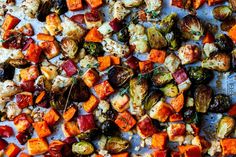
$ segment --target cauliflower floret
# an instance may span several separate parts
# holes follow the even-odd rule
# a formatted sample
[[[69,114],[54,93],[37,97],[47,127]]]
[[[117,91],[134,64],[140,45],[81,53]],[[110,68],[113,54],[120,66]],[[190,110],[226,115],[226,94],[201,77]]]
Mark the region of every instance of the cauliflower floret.
[[[3,63],[9,59],[20,59],[24,58],[24,56],[22,52],[20,50],[16,49],[6,49],[2,47],[0,49],[0,63]]]
[[[113,9],[113,18],[116,18],[120,20],[124,19],[126,15],[128,15],[130,12],[131,11],[125,8],[123,3],[120,1],[116,1],[118,2],[115,2]]]
[[[38,10],[40,6],[41,2],[41,0],[25,0],[24,2],[23,0],[22,6],[21,6],[25,14],[31,18],[34,18],[35,17]]]
[[[161,0],[144,0],[146,4],[146,8],[148,12],[153,11],[154,11],[158,14],[159,14],[162,6],[163,1]]]
[[[98,29],[98,30],[101,34],[106,35],[112,32],[113,30],[111,26],[110,27],[109,22],[104,22]]]
[[[178,51],[178,55],[181,60],[181,63],[184,64],[188,64],[193,63],[199,60],[201,54],[197,46],[196,45],[192,45],[186,44],[188,45],[185,45],[181,47],[180,48]]]
[[[211,56],[209,55],[211,54],[218,51],[218,50],[217,46],[213,43],[206,43],[203,48],[204,51],[207,57]]]
[[[16,116],[20,114],[22,110],[19,108],[17,104],[13,102],[9,102],[6,106],[6,111],[7,117],[9,120],[13,120]]]
[[[141,5],[143,2],[143,0],[122,0],[123,4],[124,2],[125,7],[135,7]]]
[[[170,72],[174,73],[179,67],[181,63],[180,59],[173,53],[172,53],[166,57],[164,64],[168,69]]]
[[[72,83],[72,78],[70,78],[58,75],[58,77],[57,75],[53,81],[52,87],[51,89],[53,93],[60,92],[66,90],[68,86],[69,87]]]
[[[215,141],[211,141],[211,146],[208,150],[208,154],[211,156],[214,156],[217,152],[221,152],[221,149],[220,142],[216,140]]]
[[[98,63],[97,59],[94,57],[90,55],[86,55],[83,59],[80,60],[80,65],[82,68],[91,67],[96,67]]]
[[[10,80],[7,80],[3,82],[0,82],[0,96],[1,100],[3,98],[10,97],[20,92],[21,91],[20,87],[17,86],[16,83]]]

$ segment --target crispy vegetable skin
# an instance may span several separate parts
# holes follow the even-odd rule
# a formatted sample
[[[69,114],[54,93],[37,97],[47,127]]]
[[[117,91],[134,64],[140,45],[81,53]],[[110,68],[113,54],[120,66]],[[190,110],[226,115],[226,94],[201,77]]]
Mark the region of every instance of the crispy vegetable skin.
[[[233,130],[235,126],[235,120],[232,118],[228,116],[224,116],[219,122],[217,127],[217,131],[216,136],[220,138],[224,138],[228,136]]]
[[[119,153],[124,151],[128,149],[130,144],[129,145],[129,141],[126,140],[118,137],[112,137],[108,139],[106,144],[105,147],[106,150],[111,153]]]
[[[72,145],[72,152],[77,154],[80,155],[89,155],[93,153],[94,152],[94,148],[92,144],[88,142],[84,141],[82,141],[77,143],[76,143]]]
[[[212,80],[213,76],[213,74],[211,70],[206,69],[199,67],[190,67],[188,70],[188,75],[190,79],[193,83],[200,84],[208,83],[208,82]]]
[[[226,95],[222,94],[219,94],[214,96],[212,101],[209,107],[209,111],[214,112],[218,112],[222,113],[228,111],[229,107],[230,109],[231,102],[230,97]]]
[[[167,42],[166,40],[157,28],[153,27],[151,27],[147,29],[147,34],[150,46],[151,46],[151,48],[157,49],[161,49],[166,47],[167,46]]]

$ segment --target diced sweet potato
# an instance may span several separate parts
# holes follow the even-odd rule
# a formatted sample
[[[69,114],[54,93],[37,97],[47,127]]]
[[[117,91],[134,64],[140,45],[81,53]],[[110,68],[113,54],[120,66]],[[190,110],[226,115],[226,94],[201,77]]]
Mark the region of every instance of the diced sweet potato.
[[[58,54],[59,56],[60,51],[60,47],[57,41],[55,40],[53,41],[49,41],[41,42],[39,45],[44,53],[48,59],[51,59],[57,56]]]
[[[89,99],[87,101],[83,103],[83,108],[87,113],[88,111],[88,113],[93,111],[97,106],[99,103],[99,99],[93,95],[91,95]]]
[[[236,155],[236,146],[235,148],[236,144],[236,139],[234,138],[235,139],[231,138],[227,138],[223,139],[220,141],[221,145],[223,151],[222,152],[223,156],[232,155]]]
[[[16,97],[16,102],[18,106],[18,107],[22,109],[31,105],[33,105],[33,97],[32,93],[28,92],[20,92],[22,93],[18,93],[15,97]]]
[[[86,1],[90,6],[93,10],[94,9],[100,7],[103,3],[103,1],[101,0],[86,0]]]
[[[166,132],[159,132],[161,133],[156,133],[152,135],[152,148],[160,150],[164,150],[166,148],[167,140],[168,137]]]
[[[74,11],[81,10],[83,9],[83,5],[82,0],[66,0],[67,6],[70,11]]]
[[[28,115],[24,113],[23,113],[19,115],[14,118],[14,124],[17,129],[19,132],[23,132],[29,128],[30,128],[30,127],[33,122],[32,118]]]
[[[55,124],[59,121],[60,117],[59,113],[53,108],[52,108],[44,115],[43,120],[46,121],[49,126],[53,126]]]
[[[100,78],[99,74],[96,69],[92,68],[88,69],[85,73],[82,78],[85,84],[89,87],[93,87],[95,84]]]
[[[181,154],[184,154],[184,157],[201,157],[201,151],[199,147],[198,146],[190,145],[186,145],[184,146],[179,146],[178,148]]]
[[[144,139],[151,136],[157,131],[155,127],[152,122],[151,118],[147,115],[145,115],[138,121],[137,126],[137,131],[139,136]]]
[[[108,81],[107,80],[103,82],[95,86],[94,85],[94,89],[96,93],[100,99],[103,99],[110,95],[114,92],[114,90]]]
[[[30,157],[32,156],[25,153],[22,153],[18,156],[21,157]]]
[[[71,120],[75,115],[77,111],[77,107],[75,106],[70,107],[69,109],[66,109],[68,110],[64,112],[63,115],[63,119],[67,122]]]
[[[8,142],[5,140],[0,138],[0,151],[4,149],[8,146]]]
[[[9,14],[6,14],[5,19],[2,25],[2,29],[6,31],[7,30],[13,29],[21,20],[14,16]]]
[[[151,108],[150,113],[150,117],[154,119],[159,120],[161,122],[165,122],[172,113],[172,109],[170,105],[165,102],[161,101],[159,101],[156,105]]]
[[[65,145],[65,143],[61,141],[57,140],[53,140],[49,145],[49,154],[53,157],[62,157],[63,155],[61,154],[65,152],[62,152],[67,150],[63,150],[63,148]]]
[[[21,150],[18,146],[13,143],[12,143],[8,145],[5,151],[5,155],[9,157],[16,157],[19,153]]]
[[[82,115],[78,116],[77,121],[77,122],[79,126],[80,131],[83,132],[90,130],[95,128],[95,123],[94,119],[93,114],[88,114],[86,115]]]
[[[192,4],[193,2],[193,8],[196,9],[200,8],[206,1],[207,0],[193,0]]]
[[[235,25],[229,30],[228,34],[231,39],[235,42],[236,42],[236,25]]]
[[[150,52],[149,56],[149,60],[152,62],[159,63],[159,64],[163,64],[165,60],[166,54],[166,52],[162,50],[160,50],[152,49]]]
[[[49,148],[47,141],[43,138],[32,138],[28,140],[27,145],[29,155],[39,155],[43,154],[47,152]]]
[[[80,131],[76,122],[72,121],[70,122],[66,122],[63,124],[62,125],[62,130],[64,134],[65,137],[72,137],[77,135],[81,132]]]
[[[224,2],[226,0],[208,0],[208,5],[210,6],[218,4]]]
[[[120,113],[119,113],[115,121],[115,123],[119,126],[122,131],[126,131],[126,132],[130,130],[136,123],[136,121],[131,114],[127,111],[124,112]]]
[[[183,120],[183,116],[179,113],[175,113],[171,115],[170,114],[169,121],[171,122],[175,122],[182,121]]]
[[[5,126],[0,126],[0,137],[8,137],[12,136],[14,132],[13,131],[12,127],[8,126],[9,125],[3,125]]]
[[[125,94],[123,95],[122,95],[119,93],[118,93],[113,97],[111,99],[111,103],[113,108],[118,112],[123,112],[129,108],[129,102],[128,104],[129,100],[129,96]]]
[[[101,71],[103,71],[110,67],[111,65],[111,57],[109,56],[103,56],[96,58],[98,59],[99,67],[98,69]]]
[[[42,122],[37,122],[33,123],[33,126],[37,134],[40,138],[46,137],[52,134],[51,133],[51,132],[49,128],[47,123],[45,122],[47,121],[40,121]]]
[[[153,71],[153,63],[151,61],[147,60],[148,61],[141,61],[139,62],[139,66],[140,72],[144,74],[145,73],[147,73],[151,71],[152,69]]]
[[[111,64],[114,65],[119,65],[120,63],[120,57],[113,56],[109,56],[111,57]]]
[[[112,157],[129,157],[129,153],[127,152],[123,152],[125,153],[113,154]]]
[[[155,151],[152,153],[152,157],[167,157],[167,151],[166,150],[164,151]]]
[[[183,92],[181,93],[177,96],[178,97],[172,98],[170,103],[173,108],[176,112],[181,112],[179,111],[183,108],[185,100],[184,101],[184,96]]]
[[[34,43],[32,43],[29,45],[29,49],[28,47],[27,52],[25,58],[30,61],[36,63],[38,63],[40,59],[40,57],[42,50],[39,46]]]
[[[186,130],[185,128],[185,124],[179,123],[173,123],[175,124],[170,124],[168,128],[167,129],[168,136],[170,141],[177,142],[183,142]]]
[[[98,31],[96,27],[95,27],[91,29],[90,30],[85,37],[85,41],[90,42],[101,42],[103,39],[103,35]]]
[[[39,72],[37,67],[33,65],[27,68],[23,69],[20,70],[20,76],[23,82],[24,81],[32,81],[36,79],[39,75]]]

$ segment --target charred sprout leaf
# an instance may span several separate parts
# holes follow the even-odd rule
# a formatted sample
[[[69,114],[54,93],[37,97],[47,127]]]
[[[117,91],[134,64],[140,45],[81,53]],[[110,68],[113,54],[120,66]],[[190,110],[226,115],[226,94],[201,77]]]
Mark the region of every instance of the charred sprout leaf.
[[[202,85],[198,85],[194,93],[194,97],[196,110],[197,112],[206,113],[208,109],[211,102],[213,91],[209,86],[201,84]]]
[[[213,77],[213,72],[211,70],[205,69],[201,67],[190,67],[188,71],[189,77],[192,82],[196,84],[199,84],[206,83],[210,82]]]
[[[30,62],[29,62],[25,59],[10,59],[9,62],[10,65],[16,68],[21,68],[19,69],[24,68],[25,68],[29,66],[30,66]]]
[[[45,22],[47,15],[48,15],[52,12],[50,10],[52,6],[52,4],[51,0],[45,0],[47,1],[43,1],[40,6],[38,11],[37,18],[40,22]]]
[[[54,3],[55,12],[60,15],[66,13],[68,10],[68,8],[65,0],[55,0]]]
[[[117,129],[118,131],[119,129],[115,122],[111,120],[108,120],[104,121],[101,125],[101,129],[103,134],[107,136],[111,136],[117,133]]]
[[[100,135],[100,131],[97,129],[93,129],[89,130],[85,132],[83,132],[78,135],[77,134],[77,138],[81,141],[81,140],[90,141],[95,139]]]
[[[151,91],[147,97],[146,97],[144,105],[145,110],[148,111],[161,99],[162,95],[160,92],[156,91],[152,91],[152,93]]]
[[[73,59],[76,57],[76,53],[77,53],[79,48],[78,45],[77,41],[76,41],[71,38],[65,37],[67,38],[63,38],[61,42],[61,47],[63,51],[62,50],[62,54],[66,57],[70,57],[68,58]]]
[[[204,28],[200,20],[197,16],[193,15],[188,15],[184,17],[180,23],[180,27],[183,37],[187,39],[198,40],[204,35]]]
[[[132,69],[126,67],[120,66],[113,66],[108,72],[108,76],[109,82],[110,82],[112,86],[116,87],[120,87],[124,85],[132,78],[133,74],[133,73]]]
[[[151,78],[153,84],[158,87],[161,87],[169,83],[173,80],[173,78],[170,72],[159,72],[157,73],[153,73],[152,77]]]
[[[220,26],[222,31],[224,31],[228,32],[236,23],[236,17],[234,16],[232,16],[228,18],[223,21]]]
[[[70,96],[71,100],[78,102],[83,102],[88,100],[91,94],[88,87],[86,85],[82,79],[78,79],[74,84],[72,88]]]
[[[177,21],[177,17],[178,18],[176,13],[171,13],[171,14],[163,18],[160,23],[160,28],[162,32],[167,33],[171,32],[173,28],[174,27],[175,27]]]
[[[178,88],[175,84],[171,83],[170,83],[165,86],[159,89],[164,93],[165,96],[171,97],[174,97],[178,95]]]
[[[232,118],[228,116],[224,116],[219,122],[218,126],[217,127],[217,137],[221,138],[225,138],[226,137],[234,130],[235,124],[235,120]]]
[[[108,139],[106,144],[105,149],[110,153],[119,153],[124,151],[128,149],[130,144],[129,145],[129,141],[121,138],[119,137],[112,137]]]
[[[184,116],[184,121],[190,124],[193,123],[198,124],[200,120],[199,121],[199,116],[194,107],[188,107],[184,110],[183,114],[184,112],[183,118]]]
[[[219,94],[215,96],[214,96],[212,101],[209,107],[209,111],[217,113],[219,113],[217,112],[222,113],[228,111],[228,110],[230,107],[231,102],[230,97],[223,94]]]
[[[218,6],[214,8],[212,12],[215,19],[222,21],[231,16],[232,14],[232,10],[227,6]]]
[[[90,143],[85,141],[81,141],[81,142],[76,143],[72,145],[72,152],[79,155],[89,155],[93,153],[94,151],[94,146]]]
[[[87,52],[92,55],[94,56],[98,56],[103,54],[104,50],[103,52],[103,47],[101,43],[87,42],[86,41],[83,45],[83,47],[86,51]]]
[[[215,54],[207,58],[202,61],[202,67],[207,69],[219,71],[225,72],[229,70],[230,68],[231,61],[230,63],[230,61],[231,59],[229,55],[225,53],[219,53]]]
[[[122,29],[117,33],[117,39],[121,42],[128,42],[129,40],[129,33],[127,27],[126,27]]]
[[[0,81],[11,80],[13,79],[15,71],[15,69],[11,64],[7,63],[1,63],[0,66]]]
[[[219,34],[221,35],[217,36],[216,41],[217,46],[221,49],[220,50],[224,52],[229,53],[233,50],[234,46],[234,44],[230,37],[225,34]]]
[[[154,27],[151,27],[147,29],[147,34],[150,46],[152,47],[150,48],[161,49],[167,46],[167,42],[165,38],[163,36],[159,31],[160,30],[156,30],[158,29]]]
[[[128,86],[130,86],[129,90],[131,99],[133,104],[135,104],[137,106],[142,106],[142,103],[146,96],[148,92],[148,83],[146,79],[144,78],[134,78],[130,80],[130,85]]]

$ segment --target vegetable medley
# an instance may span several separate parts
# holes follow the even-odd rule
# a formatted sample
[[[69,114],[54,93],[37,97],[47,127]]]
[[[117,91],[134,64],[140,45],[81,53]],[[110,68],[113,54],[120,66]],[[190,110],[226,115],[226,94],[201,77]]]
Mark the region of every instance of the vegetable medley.
[[[89,0],[26,0],[22,1],[8,0],[0,3],[1,35],[0,58],[0,154],[10,157],[20,156],[25,157],[40,155],[55,157],[89,156],[98,157],[125,157],[132,156],[167,157],[236,156],[236,130],[235,126],[236,106],[227,93],[220,93],[210,84],[216,75],[224,73],[234,74],[236,69],[236,0],[170,0],[168,7],[163,0]],[[213,131],[203,129],[203,117],[207,115],[215,115],[220,118],[213,125]],[[212,15],[213,24],[203,20],[198,14],[198,9],[204,5]],[[166,7],[174,8],[186,13],[183,18],[174,12],[167,15],[161,11]],[[54,138],[60,131],[64,132],[62,136]],[[44,26],[35,28],[35,23]]]

